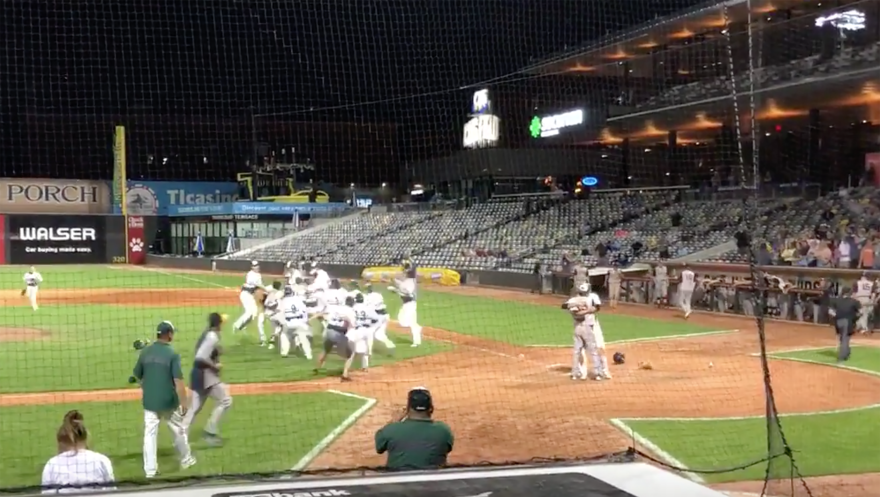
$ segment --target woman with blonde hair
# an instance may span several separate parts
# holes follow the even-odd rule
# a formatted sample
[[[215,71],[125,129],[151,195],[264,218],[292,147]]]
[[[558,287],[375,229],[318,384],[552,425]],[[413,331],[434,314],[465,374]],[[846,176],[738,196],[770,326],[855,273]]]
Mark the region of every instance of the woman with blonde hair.
[[[58,453],[46,463],[42,475],[43,494],[61,494],[116,489],[112,484],[115,480],[111,461],[104,455],[87,449],[88,435],[82,414],[75,409],[65,414],[62,424],[57,433]]]

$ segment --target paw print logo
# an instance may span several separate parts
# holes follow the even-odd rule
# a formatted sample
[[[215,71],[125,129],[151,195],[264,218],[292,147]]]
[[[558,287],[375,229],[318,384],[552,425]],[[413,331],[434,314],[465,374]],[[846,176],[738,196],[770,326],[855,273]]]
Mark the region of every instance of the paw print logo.
[[[144,245],[143,241],[139,238],[134,238],[130,241],[129,245],[132,252],[139,252],[143,251]]]

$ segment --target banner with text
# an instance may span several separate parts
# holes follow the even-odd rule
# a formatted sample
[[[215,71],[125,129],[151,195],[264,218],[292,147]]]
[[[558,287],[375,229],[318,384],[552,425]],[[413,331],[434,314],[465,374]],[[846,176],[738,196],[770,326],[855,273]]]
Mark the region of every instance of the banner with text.
[[[127,253],[128,257],[127,262],[131,264],[139,265],[144,264],[146,251],[145,234],[145,221],[143,216],[127,216],[128,229],[127,232]]]
[[[112,197],[110,183],[105,181],[66,180],[27,178],[19,179],[0,179],[0,212],[5,213],[62,214],[106,214],[111,212]]]
[[[106,242],[107,238],[105,222],[106,216],[89,216],[12,215],[6,217],[7,259],[10,264],[91,264],[106,263]]]
[[[127,215],[148,216],[167,215],[170,207],[226,203],[235,202],[239,197],[239,187],[237,183],[231,182],[176,182],[154,181],[128,181],[126,195]],[[121,209],[116,208],[115,213],[121,213]]]

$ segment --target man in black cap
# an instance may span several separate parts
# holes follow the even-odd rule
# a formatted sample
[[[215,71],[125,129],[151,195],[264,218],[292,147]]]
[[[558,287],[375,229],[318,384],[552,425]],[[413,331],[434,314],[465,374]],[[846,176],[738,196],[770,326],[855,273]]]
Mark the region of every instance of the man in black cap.
[[[375,436],[376,450],[379,454],[388,453],[386,467],[391,470],[410,470],[435,469],[446,465],[448,454],[452,451],[454,442],[453,435],[448,425],[442,422],[432,420],[433,404],[430,392],[421,386],[411,390],[408,395],[406,412],[400,419],[387,425],[378,431]]]
[[[843,289],[839,298],[832,299],[828,313],[832,318],[839,341],[838,356],[838,364],[848,360],[851,352],[850,345],[850,338],[855,332],[855,322],[859,315],[861,305],[859,301],[852,297],[852,289],[848,287]]]
[[[141,385],[144,414],[144,431],[143,454],[144,470],[147,478],[154,478],[158,473],[157,440],[160,422],[164,420],[171,430],[174,438],[174,443],[183,469],[190,467],[197,462],[191,453],[183,423],[182,415],[186,415],[187,395],[180,362],[180,356],[170,345],[174,335],[175,328],[168,320],[158,324],[156,340],[141,350],[133,372],[133,378]]]

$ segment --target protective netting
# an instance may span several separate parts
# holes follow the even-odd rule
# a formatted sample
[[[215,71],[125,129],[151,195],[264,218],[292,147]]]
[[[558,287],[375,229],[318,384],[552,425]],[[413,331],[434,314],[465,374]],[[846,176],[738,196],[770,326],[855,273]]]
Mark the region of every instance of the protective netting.
[[[835,296],[873,267],[874,161],[873,111],[880,12],[877,0],[850,3],[631,1],[353,3],[201,0],[170,5],[105,2],[5,2],[0,9],[4,40],[1,124],[5,161],[0,220],[4,310],[0,315],[0,490],[54,484],[107,480],[108,463],[119,486],[144,483],[146,476],[191,483],[205,478],[256,479],[289,472],[364,472],[386,463],[378,428],[402,416],[412,387],[429,388],[436,413],[456,435],[449,466],[648,460],[711,488],[775,495],[871,495],[877,464],[875,411],[880,363],[870,337],[859,338],[851,362],[838,362],[828,311]],[[186,395],[211,397],[190,424],[168,404],[141,405],[137,380],[171,328],[184,382],[215,359],[225,386]],[[340,204],[330,219],[289,209],[272,219],[231,207],[247,197],[263,206]],[[308,325],[291,299],[275,312],[261,297],[274,282],[306,293]],[[315,363],[348,306],[356,310],[350,338],[340,338],[325,367]],[[210,320],[220,319],[220,358],[196,359]],[[339,351],[350,343],[356,353],[349,383]],[[156,460],[149,442],[164,417],[173,430],[159,433]],[[863,302],[866,332],[874,318],[871,298]],[[253,280],[251,260],[259,263],[260,283]],[[366,302],[345,303],[359,291]]]

